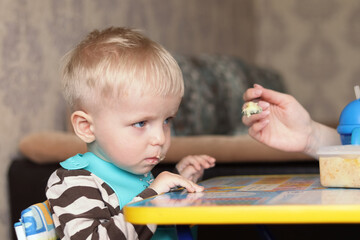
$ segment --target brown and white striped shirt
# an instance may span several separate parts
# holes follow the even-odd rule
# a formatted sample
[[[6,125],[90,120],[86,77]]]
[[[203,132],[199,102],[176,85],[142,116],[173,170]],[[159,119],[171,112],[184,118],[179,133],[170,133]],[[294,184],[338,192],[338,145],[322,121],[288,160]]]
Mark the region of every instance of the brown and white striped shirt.
[[[56,231],[60,239],[103,239],[150,239],[156,230],[156,225],[134,225],[124,220],[123,212],[120,208],[117,196],[111,187],[98,177],[86,170],[68,170],[60,168],[50,176],[46,191],[46,196],[49,201]],[[134,198],[131,202],[137,201],[157,194],[153,189],[147,188]]]

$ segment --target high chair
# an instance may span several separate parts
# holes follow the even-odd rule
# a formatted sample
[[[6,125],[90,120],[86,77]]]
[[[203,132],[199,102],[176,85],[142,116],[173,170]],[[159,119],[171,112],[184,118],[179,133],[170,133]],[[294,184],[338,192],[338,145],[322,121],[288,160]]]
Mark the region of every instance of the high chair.
[[[21,212],[21,216],[18,223],[17,221],[14,225],[16,235],[18,240],[54,240],[58,239],[55,232],[55,229],[51,215],[48,200],[44,201],[45,202],[35,204],[27,208]]]
[[[55,231],[55,227],[51,216],[49,204],[48,199],[46,201],[32,205],[21,212],[21,216],[18,223],[17,221],[14,225],[16,235],[18,240],[58,240],[58,238]],[[191,231],[189,226],[178,225],[176,227],[178,239],[192,240],[193,238]]]

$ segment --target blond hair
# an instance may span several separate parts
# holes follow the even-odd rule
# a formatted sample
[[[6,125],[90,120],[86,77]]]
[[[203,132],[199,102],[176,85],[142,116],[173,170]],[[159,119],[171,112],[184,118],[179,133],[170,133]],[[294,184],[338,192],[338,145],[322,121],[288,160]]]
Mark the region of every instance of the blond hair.
[[[79,108],[96,97],[110,100],[114,97],[125,95],[130,91],[139,91],[140,94],[147,93],[151,93],[155,95],[178,95],[183,96],[184,89],[184,85],[181,71],[177,63],[170,53],[160,45],[144,36],[138,31],[126,28],[109,28],[102,31],[95,30],[89,34],[85,40],[64,56],[62,71],[62,81],[64,97],[72,109]]]

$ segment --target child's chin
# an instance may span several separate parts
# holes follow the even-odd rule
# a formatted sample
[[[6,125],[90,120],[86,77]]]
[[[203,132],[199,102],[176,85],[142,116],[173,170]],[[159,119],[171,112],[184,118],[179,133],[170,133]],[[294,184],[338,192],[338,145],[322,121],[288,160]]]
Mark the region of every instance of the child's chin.
[[[143,175],[148,173],[156,166],[154,165],[150,166],[149,166],[142,168],[144,169],[133,171],[131,172],[138,175]]]

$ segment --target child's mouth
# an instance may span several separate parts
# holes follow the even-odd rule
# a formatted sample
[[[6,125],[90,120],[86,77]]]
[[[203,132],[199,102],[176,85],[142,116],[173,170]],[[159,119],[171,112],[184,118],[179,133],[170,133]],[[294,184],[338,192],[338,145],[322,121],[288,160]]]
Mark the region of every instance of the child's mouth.
[[[152,158],[148,158],[145,160],[149,163],[154,165],[159,163],[161,160],[161,158],[157,157],[150,157]]]

